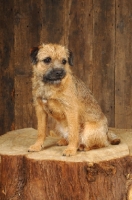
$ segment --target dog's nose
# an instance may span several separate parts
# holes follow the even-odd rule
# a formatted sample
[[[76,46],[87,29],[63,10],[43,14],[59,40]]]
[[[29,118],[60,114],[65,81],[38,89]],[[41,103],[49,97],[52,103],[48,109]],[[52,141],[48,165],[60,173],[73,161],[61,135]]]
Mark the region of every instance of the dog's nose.
[[[59,69],[55,71],[55,75],[58,77],[61,77],[63,75],[64,71],[65,70]]]

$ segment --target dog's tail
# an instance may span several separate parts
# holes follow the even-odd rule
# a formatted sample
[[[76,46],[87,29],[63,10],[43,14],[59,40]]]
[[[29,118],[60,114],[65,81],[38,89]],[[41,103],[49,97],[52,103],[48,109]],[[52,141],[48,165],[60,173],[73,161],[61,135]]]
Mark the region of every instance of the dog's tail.
[[[122,141],[120,139],[113,131],[109,130],[107,134],[108,139],[111,144],[113,145],[117,145]]]

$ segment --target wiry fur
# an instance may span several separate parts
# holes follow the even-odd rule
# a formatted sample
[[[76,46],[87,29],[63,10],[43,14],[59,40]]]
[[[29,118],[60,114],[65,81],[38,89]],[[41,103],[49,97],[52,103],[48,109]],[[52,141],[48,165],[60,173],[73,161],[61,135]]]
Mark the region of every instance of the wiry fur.
[[[75,155],[77,149],[84,150],[88,150],[94,148],[104,147],[109,145],[107,134],[108,132],[108,125],[107,120],[105,116],[102,112],[100,107],[88,88],[87,88],[83,82],[73,75],[70,66],[72,63],[71,53],[64,47],[60,45],[54,44],[49,44],[47,45],[43,45],[38,48],[34,48],[31,53],[32,60],[33,64],[33,74],[34,76],[32,80],[33,86],[33,95],[36,112],[38,120],[38,137],[36,143],[29,148],[29,151],[37,151],[41,150],[45,137],[45,131],[47,123],[47,115],[51,115],[55,119],[57,123],[56,127],[58,131],[62,135],[62,139],[58,143],[58,145],[64,145],[68,144],[67,148],[64,150],[63,155],[69,156],[71,155]],[[60,69],[65,73],[63,78],[52,78],[54,71]],[[50,63],[45,63],[44,59],[48,57],[52,59]],[[47,82],[44,81],[45,76],[50,76]],[[66,62],[64,65],[61,61],[65,58]]]

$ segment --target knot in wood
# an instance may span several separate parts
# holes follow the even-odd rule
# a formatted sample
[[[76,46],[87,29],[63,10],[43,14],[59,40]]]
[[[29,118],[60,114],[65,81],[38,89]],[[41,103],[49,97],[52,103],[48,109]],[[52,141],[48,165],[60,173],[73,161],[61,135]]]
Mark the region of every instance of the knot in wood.
[[[93,163],[89,163],[86,169],[87,173],[86,179],[87,177],[88,182],[92,182],[96,181],[96,178],[98,174],[97,164]]]
[[[101,165],[100,163],[99,171],[102,173],[106,174],[107,176],[110,175],[115,175],[117,170],[116,171],[116,167],[112,165],[104,163],[102,163]]]

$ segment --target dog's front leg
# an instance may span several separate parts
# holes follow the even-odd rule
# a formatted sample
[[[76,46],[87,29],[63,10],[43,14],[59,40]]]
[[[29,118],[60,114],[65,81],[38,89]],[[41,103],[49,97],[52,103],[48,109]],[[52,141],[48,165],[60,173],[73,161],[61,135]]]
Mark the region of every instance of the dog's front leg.
[[[30,146],[29,150],[27,151],[40,151],[42,149],[44,140],[46,136],[46,127],[47,117],[47,113],[44,111],[42,106],[41,105],[37,105],[36,108],[36,112],[38,123],[38,131],[37,140],[34,145]]]
[[[70,109],[70,111],[66,113],[67,120],[68,126],[68,144],[67,148],[63,151],[63,156],[70,156],[75,155],[79,144],[79,130],[78,115],[76,111],[72,110],[72,112]]]

